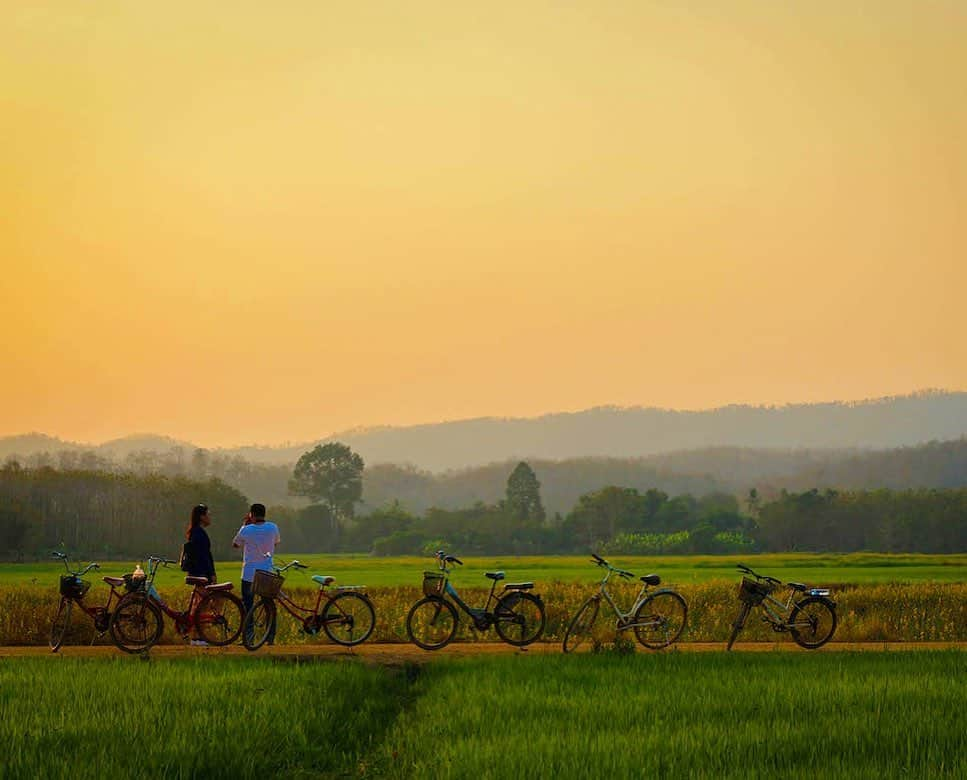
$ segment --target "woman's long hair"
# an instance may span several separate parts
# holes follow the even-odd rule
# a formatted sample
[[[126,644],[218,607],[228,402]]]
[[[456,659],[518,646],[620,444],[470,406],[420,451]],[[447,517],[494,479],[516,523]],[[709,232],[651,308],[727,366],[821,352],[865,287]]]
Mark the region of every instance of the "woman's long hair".
[[[202,517],[206,515],[209,511],[207,505],[203,504],[197,504],[192,510],[190,520],[186,530],[186,541],[190,539],[191,531],[200,526]]]

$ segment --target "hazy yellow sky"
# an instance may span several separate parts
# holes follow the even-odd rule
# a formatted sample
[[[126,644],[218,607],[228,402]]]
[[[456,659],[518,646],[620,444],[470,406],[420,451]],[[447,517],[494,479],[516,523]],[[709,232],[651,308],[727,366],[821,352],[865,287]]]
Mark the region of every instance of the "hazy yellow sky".
[[[911,0],[494,2],[48,2],[5,0],[0,11],[0,245],[3,319],[0,435],[35,430],[86,441],[151,430],[209,445],[310,439],[354,425],[401,424],[484,415],[528,415],[607,404],[698,408],[730,403],[845,399],[967,385],[967,2]]]

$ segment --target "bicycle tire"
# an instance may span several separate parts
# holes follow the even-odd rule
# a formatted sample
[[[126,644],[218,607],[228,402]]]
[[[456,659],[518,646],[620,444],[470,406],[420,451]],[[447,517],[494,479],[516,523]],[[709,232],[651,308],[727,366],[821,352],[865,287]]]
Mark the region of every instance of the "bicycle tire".
[[[516,647],[526,646],[536,641],[542,636],[546,623],[546,616],[542,600],[531,593],[515,591],[511,591],[499,598],[495,613],[495,628],[498,635],[504,642]],[[520,627],[520,636],[513,637],[510,629]],[[520,608],[526,604],[531,607]],[[536,616],[532,613],[536,609]],[[525,614],[530,610],[530,615]]]
[[[447,601],[439,597],[425,597],[414,604],[407,616],[406,623],[407,634],[412,642],[422,649],[431,651],[443,648],[453,640],[457,630],[459,618],[455,608]],[[436,624],[444,613],[449,624],[440,623],[439,638],[435,641],[428,641],[424,638],[417,638],[417,632],[422,631],[424,627]]]
[[[832,637],[837,625],[837,618],[834,606],[825,598],[818,596],[807,598],[797,603],[790,614],[789,622],[792,638],[797,644],[806,649],[816,649],[827,643]],[[814,605],[818,607],[818,614],[807,618],[812,625],[812,640],[806,638],[806,634],[794,626],[800,613],[806,614],[805,610]],[[827,614],[829,630],[817,638],[817,627]]]
[[[671,631],[665,630],[663,640],[657,642],[650,626],[635,626],[634,631],[639,644],[649,649],[656,650],[668,647],[679,639],[687,624],[688,608],[684,598],[677,591],[665,590],[654,593],[646,598],[635,612],[635,623],[641,622],[646,618],[658,616],[658,626],[672,626]]]
[[[118,649],[128,653],[142,653],[147,651],[157,643],[163,632],[164,623],[160,609],[145,594],[133,593],[122,598],[110,619],[109,630],[112,641]]]
[[[260,648],[267,640],[271,629],[277,618],[277,608],[273,599],[269,598],[263,598],[254,604],[252,609],[247,612],[242,623],[242,643],[247,650],[254,651]]]
[[[741,608],[739,614],[733,624],[726,650],[730,651],[738,635],[744,627],[746,621],[751,610],[751,604],[743,603]]]
[[[585,639],[592,636],[594,624],[599,613],[600,603],[599,599],[591,596],[582,606],[571,620],[565,633],[562,644],[563,653],[570,653],[577,649]]]
[[[366,641],[373,632],[375,625],[375,611],[369,598],[360,593],[345,592],[336,595],[329,601],[323,611],[323,629],[331,641],[344,646],[354,646]],[[348,635],[340,634],[335,630],[338,626],[345,626],[348,630]]]
[[[72,600],[63,596],[59,603],[58,609],[52,622],[49,638],[49,646],[52,652],[57,653],[62,645],[67,633],[70,623],[70,619],[72,608]]]
[[[221,591],[207,593],[199,602],[194,614],[194,621],[197,635],[211,646],[224,646],[234,643],[241,633],[245,615],[244,605],[240,599],[232,593]]]

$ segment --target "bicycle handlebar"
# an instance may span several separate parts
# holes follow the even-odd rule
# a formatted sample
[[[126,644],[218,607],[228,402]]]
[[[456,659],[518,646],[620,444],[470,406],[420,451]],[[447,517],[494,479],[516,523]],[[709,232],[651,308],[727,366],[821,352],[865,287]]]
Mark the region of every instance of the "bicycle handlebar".
[[[455,563],[462,566],[464,562],[452,555],[447,554],[444,550],[438,550],[434,556],[440,563],[442,569],[448,563]]]
[[[592,559],[592,563],[606,568],[610,571],[626,579],[634,578],[635,575],[631,572],[619,569],[610,564],[607,560],[593,552],[591,553]]]
[[[778,585],[782,584],[781,580],[775,578],[767,575],[763,575],[759,574],[744,564],[738,564],[737,567],[740,571],[751,575],[758,580],[767,582]]]
[[[301,569],[306,569],[309,567],[297,560],[294,560],[280,567],[276,566],[274,567],[277,572],[280,573],[284,572],[290,568]]]

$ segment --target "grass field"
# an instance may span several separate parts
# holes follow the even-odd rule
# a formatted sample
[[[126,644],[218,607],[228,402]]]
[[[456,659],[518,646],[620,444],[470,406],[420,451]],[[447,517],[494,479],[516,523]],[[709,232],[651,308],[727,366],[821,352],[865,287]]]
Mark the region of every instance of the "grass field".
[[[694,584],[724,579],[737,582],[736,563],[743,562],[762,572],[779,578],[803,581],[811,584],[947,582],[967,582],[967,555],[867,554],[769,554],[746,556],[675,556],[653,557],[613,556],[612,563],[641,575],[656,571],[667,583]],[[294,572],[291,576],[309,583],[308,574],[318,573],[336,576],[338,583],[377,586],[418,585],[424,569],[433,568],[434,562],[430,557],[399,557],[379,558],[366,555],[304,555],[279,553],[279,560],[297,558],[311,567],[304,573]],[[532,579],[539,583],[560,582],[593,582],[599,571],[586,556],[466,557],[455,578],[466,586],[484,583],[483,572],[499,569],[505,570],[510,581]],[[0,564],[0,585],[56,583],[63,564],[61,563]],[[220,579],[239,580],[241,565],[235,560],[219,562],[216,566]],[[157,583],[161,586],[175,585],[183,581],[183,574],[174,566],[159,570]],[[134,562],[103,562],[100,574],[118,574],[134,570]]]
[[[964,651],[891,654],[706,654],[546,656],[511,656],[435,662],[424,667],[391,669],[354,663],[281,663],[258,657],[138,661],[130,658],[83,661],[55,658],[8,660],[0,664],[0,742],[5,746],[4,775],[11,778],[151,775],[168,777],[319,776],[496,778],[579,777],[963,777],[967,771]]]

